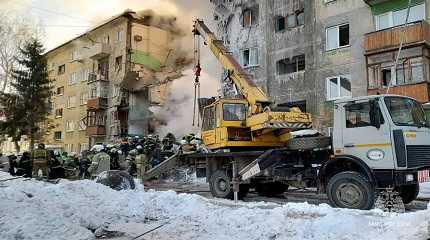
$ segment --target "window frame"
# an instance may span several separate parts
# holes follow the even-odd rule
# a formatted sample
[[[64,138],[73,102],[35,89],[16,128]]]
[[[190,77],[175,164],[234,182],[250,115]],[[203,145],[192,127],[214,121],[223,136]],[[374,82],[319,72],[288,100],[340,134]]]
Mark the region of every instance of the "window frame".
[[[241,51],[242,65],[245,68],[258,67],[260,65],[259,56],[259,51],[258,47],[248,47],[250,48],[246,48]],[[251,64],[252,59],[252,55],[253,49],[256,53],[256,62],[255,64]],[[245,65],[245,57],[244,55],[245,51],[249,51],[248,58],[248,65]]]
[[[342,23],[344,24],[333,25],[335,26],[326,27],[325,35],[326,39],[325,38],[326,43],[325,45],[326,51],[332,51],[338,49],[350,47],[350,32],[349,23]],[[339,31],[340,27],[348,25],[348,44],[343,46],[340,46],[340,36]],[[333,48],[329,48],[328,45],[329,42],[328,39],[329,34],[328,36],[329,29],[333,29],[333,28],[337,29],[336,33],[337,39],[337,46]]]
[[[243,103],[223,103],[222,106],[222,110],[223,118],[222,116],[223,121],[229,121],[233,122],[244,121],[246,120],[246,114],[247,116],[246,110],[247,108],[245,104]],[[243,111],[243,117],[242,119],[234,120],[230,119],[226,119],[226,111],[225,113],[226,109],[226,105],[242,105],[244,113]]]
[[[396,27],[400,26],[405,23],[403,22],[399,25],[394,25],[394,18],[393,13],[402,11],[408,9],[406,8],[402,8],[404,9],[400,9],[388,11],[377,15],[374,15],[374,21],[375,31],[379,31]],[[386,28],[380,28],[380,24],[378,20],[379,18],[380,17],[384,15],[388,15],[389,19],[389,26]],[[410,21],[410,17],[412,16],[409,16],[408,23],[412,23],[414,22],[426,20],[427,16],[426,7],[426,2],[422,2],[424,3],[417,4],[413,6],[411,6],[411,8],[423,5],[424,13],[424,15],[422,19],[418,20]]]
[[[326,79],[326,97],[327,101],[331,101],[339,99],[350,98],[352,97],[352,84],[351,75],[349,74],[343,74],[345,75],[340,75],[328,77]],[[342,77],[348,79],[351,85],[350,96],[341,96],[341,79]],[[336,78],[337,80],[337,97],[333,97],[329,96],[330,82],[331,79],[333,79]]]
[[[54,140],[57,141],[61,141],[63,139],[63,135],[62,131],[55,131],[54,134]],[[59,132],[60,137],[58,138],[57,139],[57,135]]]

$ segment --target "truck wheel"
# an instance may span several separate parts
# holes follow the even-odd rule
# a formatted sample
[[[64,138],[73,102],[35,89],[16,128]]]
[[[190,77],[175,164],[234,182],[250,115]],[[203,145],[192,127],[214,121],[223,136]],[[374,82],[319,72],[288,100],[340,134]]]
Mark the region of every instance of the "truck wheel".
[[[283,193],[288,190],[288,188],[289,186],[283,183],[279,182],[272,182],[270,183],[258,183],[255,187],[255,189],[260,196],[269,197],[274,197]]]
[[[317,136],[315,137],[304,137],[292,138],[288,140],[287,144],[287,148],[291,150],[309,150],[329,147],[331,144],[331,138],[329,137],[321,136]]]
[[[327,187],[327,193],[330,204],[334,207],[366,210],[370,209],[374,206],[375,200],[375,195],[374,190],[369,181],[363,176],[359,172],[348,171],[339,173],[330,178]]]
[[[211,192],[213,197],[219,198],[232,199],[234,198],[233,186],[232,185],[230,176],[227,175],[225,171],[219,170],[215,172],[214,172],[209,181],[210,189]],[[249,191],[249,184],[240,184],[239,189],[238,198],[241,199],[245,197]]]
[[[399,190],[400,196],[401,197],[404,204],[407,204],[411,202],[416,199],[419,193],[419,184],[415,184],[411,185],[401,186]]]

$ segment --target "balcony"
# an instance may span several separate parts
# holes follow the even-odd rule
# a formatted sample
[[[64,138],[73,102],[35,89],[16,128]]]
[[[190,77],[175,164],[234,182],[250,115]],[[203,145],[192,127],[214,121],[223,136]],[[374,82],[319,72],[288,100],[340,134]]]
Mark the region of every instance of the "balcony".
[[[109,45],[104,43],[97,43],[88,48],[88,57],[92,59],[96,60],[109,56],[110,54],[111,49]]]
[[[88,135],[91,136],[102,136],[106,135],[106,131],[105,126],[88,126],[86,130]]]
[[[99,73],[89,73],[88,78],[88,84],[98,81],[108,81],[108,73],[103,73],[105,74]]]
[[[414,98],[420,102],[423,103],[429,102],[429,86],[427,82],[424,82],[420,83],[411,84],[395,86],[390,87],[389,94],[393,94],[407,96]],[[368,91],[368,95],[377,95],[378,93],[382,93],[386,94],[387,88],[381,88],[377,89],[369,89]]]
[[[108,106],[108,100],[107,98],[103,98],[99,97],[100,98],[89,99],[87,102],[87,109],[95,109],[93,110],[106,109]]]
[[[400,27],[395,27],[365,34],[364,39],[364,47],[366,55],[380,52],[393,50],[398,48],[400,44],[403,29],[399,26]],[[403,45],[404,47],[417,45],[422,44],[428,44],[430,41],[430,30],[429,23],[425,21],[418,22],[412,23],[406,26]]]

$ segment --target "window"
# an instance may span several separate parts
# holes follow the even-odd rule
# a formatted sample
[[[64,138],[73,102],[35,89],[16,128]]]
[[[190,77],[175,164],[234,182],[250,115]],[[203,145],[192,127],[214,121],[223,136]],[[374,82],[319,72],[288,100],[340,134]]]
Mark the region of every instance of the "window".
[[[115,71],[121,71],[122,69],[122,56],[119,56],[115,58]]]
[[[397,26],[404,24],[406,20],[407,10],[408,9],[400,9],[402,10],[391,11],[378,15],[375,16],[375,24],[376,30],[380,30]],[[425,19],[425,3],[410,7],[410,11],[408,21],[408,23],[410,23],[423,20]]]
[[[293,13],[292,15],[288,15],[287,18],[287,26],[288,28],[292,28],[296,26],[297,25],[296,22],[296,17]]]
[[[61,96],[62,95],[64,94],[64,87],[58,87],[56,91],[56,94]]]
[[[110,43],[110,39],[109,35],[105,35],[103,38],[102,42],[106,44],[109,44]]]
[[[76,72],[74,72],[70,74],[69,79],[69,85],[73,85],[77,83],[78,77]]]
[[[384,100],[394,123],[397,125],[416,126],[422,126],[426,124],[426,120],[424,112],[421,105],[413,99],[401,97],[385,97]]]
[[[67,120],[66,123],[66,132],[70,132],[75,130],[75,124],[73,123],[76,123],[72,120]]]
[[[61,118],[63,115],[63,110],[61,107],[60,109],[56,109],[55,112],[55,118]]]
[[[250,27],[257,24],[258,23],[258,19],[259,11],[258,5],[254,6],[254,7],[243,10],[242,15],[242,26],[245,27]]]
[[[344,24],[346,25],[342,25],[331,27],[326,29],[326,50],[331,50],[350,45],[349,44],[349,24]]]
[[[297,22],[297,26],[305,25],[304,24],[305,18],[304,13],[304,9],[297,11],[296,14]]]
[[[55,132],[54,133],[54,140],[61,140],[62,138],[62,132],[61,131],[57,131]]]
[[[282,59],[278,61],[276,66],[278,75],[288,74],[305,70],[305,55],[300,55],[298,56],[294,56],[291,60],[288,58]]]
[[[211,130],[215,128],[216,125],[215,121],[215,107],[208,107],[204,109],[203,120],[202,127],[203,131]]]
[[[251,48],[243,50],[242,54],[242,58],[243,66],[245,67],[249,67],[256,66],[259,64],[258,53],[258,49],[256,48]]]
[[[85,68],[87,69],[82,69],[81,72],[82,77],[81,78],[82,81],[87,81],[89,80],[89,76],[91,72],[91,69],[89,68]]]
[[[123,39],[123,34],[124,34],[123,30],[119,30],[118,32],[117,30],[117,42],[121,42]]]
[[[76,96],[69,96],[67,100],[67,108],[71,108],[76,107]]]
[[[276,20],[276,24],[275,28],[276,32],[282,31],[285,30],[285,17],[277,17]]]
[[[246,108],[244,104],[223,104],[223,117],[225,121],[241,121],[245,120],[246,112]]]
[[[71,56],[71,60],[73,61],[78,60],[79,56],[79,52],[77,50],[73,50],[75,51],[72,51]]]
[[[382,82],[383,86],[389,86],[387,85],[392,84],[391,81],[391,68],[389,69],[382,69]]]
[[[73,144],[65,144],[65,151],[69,153],[73,152]]]
[[[85,120],[82,120],[78,121],[78,126],[80,131],[86,130],[86,125],[84,121]]]
[[[372,126],[370,116],[370,103],[368,102],[364,102],[362,103],[358,103],[350,104],[345,106],[346,120],[346,128],[354,128]]]
[[[340,98],[350,97],[352,96],[351,89],[351,85],[350,76],[346,75],[344,76],[339,76],[327,78],[327,84],[326,88],[327,92],[327,98],[328,100],[332,100]]]
[[[64,65],[60,65],[58,68],[58,75],[61,75],[65,73],[65,65],[63,64]]]
[[[87,104],[88,98],[88,92],[83,92],[82,94],[81,92],[80,99],[80,105],[84,105]]]

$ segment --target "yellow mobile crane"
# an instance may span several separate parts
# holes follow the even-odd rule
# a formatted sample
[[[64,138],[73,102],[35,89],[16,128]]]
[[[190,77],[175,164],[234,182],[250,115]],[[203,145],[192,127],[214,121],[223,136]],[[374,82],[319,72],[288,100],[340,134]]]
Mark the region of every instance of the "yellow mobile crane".
[[[195,20],[193,32],[197,39],[200,35],[206,44],[223,67],[228,72],[228,76],[243,97],[240,99],[218,98],[203,108],[202,138],[204,143],[212,150],[219,149],[247,148],[252,147],[279,147],[285,145],[290,137],[290,132],[294,130],[312,128],[312,120],[310,114],[301,112],[299,108],[290,108],[289,111],[278,111],[272,107],[273,103],[263,91],[260,87],[258,87],[226,48],[221,40],[217,40],[214,33],[212,33],[202,20]],[[200,68],[199,61],[196,62],[196,82],[198,83]]]

